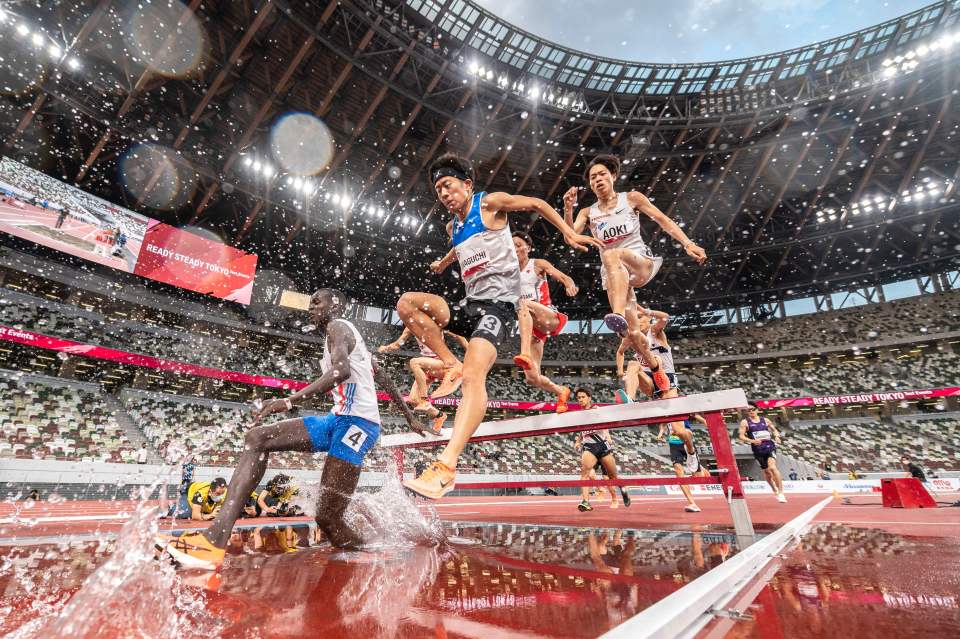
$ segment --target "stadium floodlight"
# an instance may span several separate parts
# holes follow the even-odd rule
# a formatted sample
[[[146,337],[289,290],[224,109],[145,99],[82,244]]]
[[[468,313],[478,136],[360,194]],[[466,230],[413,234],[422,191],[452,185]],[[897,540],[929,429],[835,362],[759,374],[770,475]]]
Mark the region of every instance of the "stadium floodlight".
[[[877,204],[881,204],[885,202],[885,198],[881,196],[879,196],[874,199],[874,203]]]
[[[904,202],[909,202],[912,200],[912,196],[908,194],[906,195],[904,195],[902,199],[903,199]]]
[[[39,47],[43,45],[44,40],[43,36],[39,33],[34,33],[31,38],[31,41],[34,46]]]
[[[919,200],[919,199],[923,199],[926,195],[927,194],[925,191],[919,190],[915,192],[915,196],[914,197]]]
[[[352,201],[350,197],[346,195],[342,196],[340,204],[342,209],[347,210],[351,207]]]
[[[294,179],[293,178],[292,183],[294,188],[302,191],[304,187],[304,180],[298,177]]]
[[[509,83],[509,79],[507,75],[503,75],[498,78],[497,84],[502,88],[506,87]]]
[[[932,190],[937,188],[938,187],[938,183],[934,181],[930,181],[927,185],[927,188]]]
[[[48,51],[49,55],[53,58],[58,58],[61,56],[62,52],[61,48],[55,44],[49,45]]]
[[[16,30],[19,36],[27,36],[30,32],[29,28],[24,24],[22,23],[17,26]]]
[[[469,68],[470,73],[476,75],[478,72],[480,67],[479,67],[478,63],[474,61],[470,63]]]
[[[67,63],[71,70],[75,70],[79,69],[81,65],[79,59],[75,58],[76,57],[71,57]]]
[[[940,190],[935,188],[936,189],[932,189],[928,192],[931,197],[935,197],[939,195],[940,194]]]
[[[265,163],[262,172],[267,177],[272,177],[276,173],[276,169],[271,165]]]
[[[897,73],[897,68],[892,66],[884,69],[883,76],[888,79],[894,77]]]
[[[261,162],[258,160],[254,160],[253,164],[252,165],[253,170],[258,172],[261,170],[262,166]]]
[[[252,166],[253,162],[253,159],[249,156],[244,156],[244,165],[250,167],[248,166]]]
[[[486,74],[486,78],[488,81],[492,81],[494,77],[494,72],[491,70],[487,70]]]
[[[338,194],[334,194],[332,197],[332,201],[334,205],[339,205],[341,201],[341,196]]]
[[[381,207],[377,207],[376,210],[376,215],[379,219],[380,218],[384,217],[384,211]]]
[[[534,101],[538,100],[541,94],[539,87],[533,86],[529,92],[529,97]]]

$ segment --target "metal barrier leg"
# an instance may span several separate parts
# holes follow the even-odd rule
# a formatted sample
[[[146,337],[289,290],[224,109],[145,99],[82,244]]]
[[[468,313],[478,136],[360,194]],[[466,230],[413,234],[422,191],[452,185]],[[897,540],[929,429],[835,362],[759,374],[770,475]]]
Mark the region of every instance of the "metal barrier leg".
[[[755,532],[747,505],[745,500],[740,477],[732,447],[729,434],[721,412],[712,412],[705,415],[707,425],[715,455],[724,496],[728,498],[728,502],[735,531],[738,537],[747,538],[752,541],[755,536]]]

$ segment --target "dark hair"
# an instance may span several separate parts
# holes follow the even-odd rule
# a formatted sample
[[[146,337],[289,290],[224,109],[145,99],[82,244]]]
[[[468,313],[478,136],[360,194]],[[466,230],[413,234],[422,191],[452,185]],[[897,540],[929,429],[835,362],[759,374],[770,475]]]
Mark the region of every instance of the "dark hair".
[[[759,409],[759,408],[756,402],[752,401],[748,401],[748,407],[754,409]]]
[[[211,481],[210,488],[213,489],[227,486],[227,481],[222,477],[217,477]]]
[[[346,295],[339,290],[331,288],[321,288],[314,292],[310,299],[312,299],[322,294],[328,295],[334,302],[333,307],[342,311],[342,310],[346,308],[348,304],[348,299]]]
[[[533,246],[532,238],[526,233],[521,231],[517,231],[512,233],[512,238],[519,238],[523,240],[528,246],[532,248]]]
[[[609,154],[602,154],[593,158],[588,165],[584,175],[585,180],[589,183],[589,175],[592,168],[597,165],[601,165],[608,169],[615,179],[620,173],[620,162],[618,158]]]
[[[433,177],[438,170],[449,169],[461,174],[472,182],[475,182],[474,170],[472,164],[466,159],[451,153],[445,153],[438,157],[429,165],[428,174],[432,186],[437,181]]]
[[[575,398],[578,394],[583,393],[592,399],[592,395],[587,389],[583,388],[577,388],[574,392],[574,396]]]

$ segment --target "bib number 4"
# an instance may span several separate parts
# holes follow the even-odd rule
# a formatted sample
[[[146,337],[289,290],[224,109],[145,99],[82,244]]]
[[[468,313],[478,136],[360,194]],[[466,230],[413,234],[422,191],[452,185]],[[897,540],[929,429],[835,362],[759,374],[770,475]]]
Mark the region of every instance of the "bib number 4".
[[[368,437],[368,434],[358,427],[354,425],[349,428],[342,438],[341,442],[356,452],[359,452]]]

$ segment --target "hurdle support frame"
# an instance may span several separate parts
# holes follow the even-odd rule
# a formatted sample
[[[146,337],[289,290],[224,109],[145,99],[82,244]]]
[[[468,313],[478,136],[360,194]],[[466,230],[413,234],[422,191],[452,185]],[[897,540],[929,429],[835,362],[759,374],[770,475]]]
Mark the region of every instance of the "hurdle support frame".
[[[755,532],[746,501],[729,433],[723,418],[723,411],[747,408],[747,397],[740,388],[655,401],[608,406],[589,411],[571,410],[562,414],[544,414],[480,424],[469,442],[475,442],[576,432],[598,429],[610,429],[673,423],[688,419],[695,414],[703,414],[716,459],[717,473],[708,477],[651,477],[598,480],[557,480],[549,483],[558,487],[656,485],[719,485],[728,504],[735,533],[747,544],[754,538]],[[392,449],[402,481],[403,475],[404,452],[405,448],[440,446],[449,442],[451,430],[439,435],[408,432],[386,435],[381,440],[381,445]],[[456,486],[463,489],[543,487],[546,482],[538,481],[484,482],[461,483]]]

